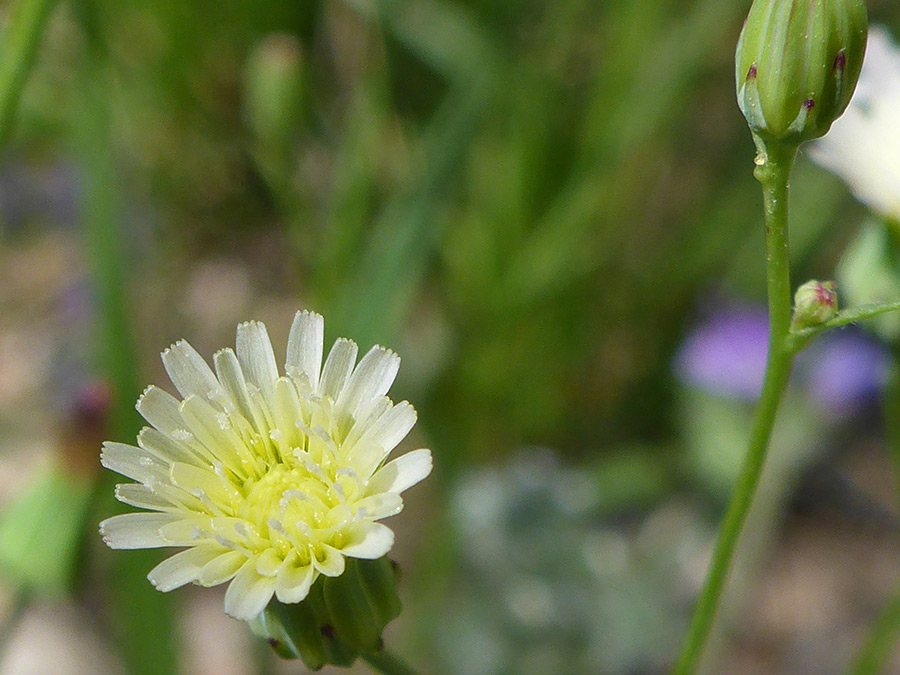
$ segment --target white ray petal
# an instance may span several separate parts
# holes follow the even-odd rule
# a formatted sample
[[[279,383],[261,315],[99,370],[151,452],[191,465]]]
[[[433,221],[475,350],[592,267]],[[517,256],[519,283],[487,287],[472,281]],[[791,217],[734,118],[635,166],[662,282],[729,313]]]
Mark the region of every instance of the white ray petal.
[[[197,580],[203,566],[221,554],[223,549],[210,546],[198,546],[186,549],[167,558],[151,570],[147,576],[152,585],[158,590],[164,592],[170,591]]]
[[[180,340],[171,346],[162,353],[162,361],[171,380],[184,399],[191,394],[208,399],[214,398],[216,393],[220,391],[219,383],[209,366],[199,353],[185,340]]]
[[[817,163],[838,175],[847,183],[859,200],[876,212],[893,219],[900,219],[900,126],[897,122],[897,111],[900,106],[900,50],[883,27],[873,26],[869,32],[867,47],[858,85],[846,111],[833,125],[827,135],[808,145],[806,152]]]
[[[272,416],[279,434],[280,434],[279,443],[283,453],[290,448],[297,447],[300,437],[297,422],[303,422],[301,403],[293,380],[282,376],[276,382],[271,408]]]
[[[192,395],[183,401],[180,407],[181,413],[187,428],[202,445],[207,452],[209,459],[221,461],[225,466],[236,472],[240,472],[241,460],[243,442],[231,427],[227,417],[222,413],[218,413],[205,399]]]
[[[172,464],[169,476],[169,482],[179,487],[188,493],[198,497],[205,495],[219,508],[227,511],[241,500],[240,492],[232,485],[230,481],[213,471],[192,465],[180,463]]]
[[[145,427],[138,435],[137,441],[140,448],[167,464],[178,462],[190,463],[200,465],[208,465],[207,460],[203,459],[190,445],[173,440],[154,427]]]
[[[248,560],[232,580],[226,592],[225,599],[225,612],[231,616],[238,619],[248,621],[254,618],[263,611],[271,599],[275,589],[275,578],[259,575],[256,571],[254,561]]]
[[[367,405],[375,398],[385,395],[393,382],[399,369],[400,359],[393,351],[380,346],[375,346],[361,359],[337,400],[336,409],[339,415],[347,414],[357,417],[359,409]]]
[[[326,576],[333,577],[339,576],[344,572],[345,566],[345,561],[343,556],[340,551],[330,546],[324,544],[320,544],[315,551],[311,561],[314,568],[320,573]]]
[[[276,581],[275,591],[277,599],[284,603],[295,603],[300,602],[306,598],[312,585],[317,577],[317,573],[311,564],[298,566],[289,561],[279,571]]]
[[[355,445],[347,449],[346,457],[348,462],[355,466],[362,476],[367,477],[371,475],[390,452],[409,432],[415,424],[417,417],[416,411],[409,403],[404,401],[388,410],[372,424]]]
[[[379,421],[382,417],[390,411],[393,406],[392,402],[388,397],[384,396],[374,400],[363,415],[355,419],[353,424],[342,441],[342,445],[345,455],[350,455],[355,447],[359,442]]]
[[[278,549],[271,547],[264,550],[255,560],[256,570],[261,576],[273,577],[277,575],[279,570],[285,561],[284,556]]]
[[[236,354],[246,380],[258,387],[268,401],[270,397],[275,381],[279,375],[275,357],[265,325],[258,321],[250,321],[240,324],[237,329],[236,344]]]
[[[100,523],[100,532],[104,541],[112,549],[135,549],[165,547],[171,545],[160,533],[160,528],[177,520],[182,516],[176,514],[151,512],[147,513],[130,513],[114,516],[105,520]]]
[[[378,520],[398,514],[403,508],[403,501],[399,494],[393,493],[382,493],[371,495],[355,503],[355,506],[364,513],[365,518],[372,520]]]
[[[237,357],[232,349],[226,348],[217,352],[214,356],[214,362],[217,376],[223,390],[230,399],[238,412],[248,420],[253,419],[249,402],[249,396],[244,375]]]
[[[271,449],[271,441],[269,437],[271,426],[267,417],[267,411],[261,405],[261,396],[257,387],[252,384],[248,385],[237,357],[231,349],[224,349],[217,353],[215,359],[216,368],[224,389],[234,402],[240,415],[247,421],[249,426],[259,435],[267,449]]]
[[[197,581],[200,585],[208,587],[217,585],[232,579],[241,567],[248,562],[247,556],[240,552],[231,550],[222,553],[204,564],[197,577]]]
[[[177,399],[167,392],[151,384],[144,391],[137,401],[136,407],[139,413],[154,427],[168,436],[172,436],[176,432],[184,427],[179,411],[179,403]]]
[[[169,468],[168,464],[153,456],[140,448],[121,443],[106,441],[103,445],[100,458],[101,463],[104,467],[141,483],[149,483],[167,480],[167,476]]]
[[[176,508],[172,503],[155,492],[148,486],[137,483],[116,484],[115,495],[118,500],[124,503],[140,508],[156,511],[168,511]]]
[[[323,396],[328,396],[336,400],[343,390],[353,370],[356,361],[358,350],[356,343],[351,340],[340,338],[334,344],[324,364],[319,384],[318,393]]]
[[[368,482],[365,494],[392,493],[400,493],[416,484],[429,475],[433,467],[433,460],[431,451],[427,449],[418,449],[405,454],[400,457],[389,462],[376,472]]]
[[[301,373],[305,374],[309,383],[311,391],[316,391],[318,386],[324,346],[324,320],[321,315],[307,311],[301,311],[296,314],[290,330],[287,347],[286,364],[286,372],[292,376]]]
[[[394,534],[392,530],[383,524],[366,521],[358,521],[349,525],[345,531],[348,537],[347,543],[340,548],[344,555],[356,558],[369,559],[377,559],[388,553],[394,543]]]

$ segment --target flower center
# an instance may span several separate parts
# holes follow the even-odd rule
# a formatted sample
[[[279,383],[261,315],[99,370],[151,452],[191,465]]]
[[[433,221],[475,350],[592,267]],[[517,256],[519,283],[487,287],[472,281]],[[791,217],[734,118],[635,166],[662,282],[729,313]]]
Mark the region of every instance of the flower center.
[[[337,502],[330,486],[320,477],[305,467],[276,464],[261,478],[250,485],[238,516],[253,524],[261,533],[272,529],[272,521],[278,521],[281,527],[299,530],[306,535],[306,530],[327,527],[325,520],[328,513]]]

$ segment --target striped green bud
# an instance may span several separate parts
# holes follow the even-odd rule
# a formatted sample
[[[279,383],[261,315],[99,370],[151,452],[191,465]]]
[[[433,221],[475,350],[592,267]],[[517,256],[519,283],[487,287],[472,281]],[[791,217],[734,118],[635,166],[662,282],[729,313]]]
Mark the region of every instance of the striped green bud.
[[[763,140],[797,144],[823,136],[848,105],[856,85],[864,57],[868,22],[864,0],[754,0],[739,39],[736,56],[736,83],[738,103],[752,131]]]
[[[344,572],[338,577],[320,576],[313,585],[306,599],[296,604],[283,604],[273,598],[264,611],[250,623],[253,632],[267,640],[278,655],[287,659],[301,659],[309,669],[317,670],[327,664],[345,667],[351,665],[360,654],[374,654],[382,648],[382,633],[387,624],[400,614],[401,607],[396,588],[397,575],[393,563],[386,557],[376,560],[368,560],[347,558]]]

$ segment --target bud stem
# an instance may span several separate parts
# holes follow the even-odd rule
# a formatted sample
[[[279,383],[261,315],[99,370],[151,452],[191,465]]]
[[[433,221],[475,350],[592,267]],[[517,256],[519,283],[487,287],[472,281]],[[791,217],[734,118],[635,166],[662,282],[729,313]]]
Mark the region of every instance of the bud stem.
[[[811,340],[827,330],[845,326],[876,317],[889,312],[900,311],[900,301],[882,303],[871,303],[839,311],[835,317],[819,325],[797,329],[796,326],[791,332],[789,344],[792,351],[799,352],[808,345]]]
[[[788,183],[796,155],[796,147],[755,138],[759,151],[754,174],[763,187],[767,260],[767,283],[770,325],[768,359],[762,392],[754,415],[748,450],[726,514],[722,522],[705,583],[698,602],[678,661],[673,672],[677,675],[688,675],[695,672],[718,610],[725,581],[729,572],[737,542],[745,521],[762,472],[777,411],[790,376],[795,352],[788,342],[791,320],[791,295],[788,238]]]

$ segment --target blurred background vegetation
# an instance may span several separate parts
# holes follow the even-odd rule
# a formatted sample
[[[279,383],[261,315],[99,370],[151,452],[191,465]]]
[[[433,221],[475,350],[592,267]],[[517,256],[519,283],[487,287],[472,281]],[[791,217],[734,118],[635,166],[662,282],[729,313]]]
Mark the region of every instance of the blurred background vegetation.
[[[390,345],[405,359],[394,394],[419,408],[418,443],[435,449],[436,475],[397,520],[407,608],[391,640],[427,673],[663,673],[683,629],[741,448],[749,403],[687,384],[673,365],[686,335],[716,311],[764,301],[760,192],[750,172],[754,150],[733,96],[733,49],[748,3],[717,0],[517,0],[352,0],[175,2],[10,0],[2,7],[4,63],[11,64],[25,14],[46,12],[44,31],[0,156],[0,501],[0,570],[6,572],[4,673],[79,672],[302,672],[265,659],[222,614],[215,590],[164,597],[143,579],[159,552],[113,554],[100,548],[95,522],[112,511],[112,476],[100,476],[97,455],[102,438],[131,439],[139,427],[132,403],[146,382],[166,383],[156,353],[183,336],[206,356],[231,342],[236,321],[263,318],[280,350],[296,308],[324,313],[327,335]],[[746,544],[755,553],[736,583],[733,617],[713,656],[730,659],[731,672],[841,673],[898,575],[895,500],[876,404],[835,420],[798,388],[780,431],[766,501]],[[865,214],[836,178],[802,160],[794,178],[792,235],[795,281],[828,277]],[[80,645],[85,665],[48,666],[47,637]],[[892,0],[871,0],[871,18],[900,34],[900,10]]]

